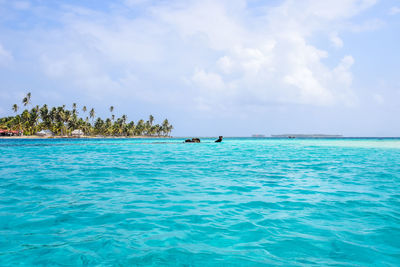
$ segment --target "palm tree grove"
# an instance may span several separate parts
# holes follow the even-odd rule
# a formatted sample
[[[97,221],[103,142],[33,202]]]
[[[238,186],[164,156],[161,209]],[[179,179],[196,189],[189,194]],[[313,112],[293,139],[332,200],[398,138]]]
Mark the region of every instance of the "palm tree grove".
[[[96,112],[94,108],[89,109],[84,105],[80,110],[74,102],[71,109],[67,109],[65,105],[57,107],[49,107],[45,104],[41,107],[38,105],[31,107],[31,93],[29,93],[23,98],[22,103],[24,109],[21,114],[17,114],[20,108],[17,104],[12,105],[12,109],[16,115],[7,117],[0,118],[0,129],[4,129],[12,131],[16,131],[21,135],[33,135],[43,130],[47,130],[59,136],[70,136],[74,130],[80,130],[85,136],[169,136],[173,127],[166,118],[161,124],[154,124],[154,118],[151,114],[147,121],[140,119],[135,125],[134,121],[128,121],[127,115],[123,115],[117,119],[114,114],[114,105],[109,108],[111,114],[110,118],[103,119],[96,116]]]

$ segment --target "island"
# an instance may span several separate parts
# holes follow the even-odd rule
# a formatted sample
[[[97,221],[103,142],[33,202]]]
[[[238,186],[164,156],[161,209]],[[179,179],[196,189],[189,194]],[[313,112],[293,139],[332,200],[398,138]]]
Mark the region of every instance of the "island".
[[[278,138],[340,138],[344,136],[335,134],[334,135],[330,134],[279,134],[277,135],[271,135],[271,137]]]
[[[17,104],[12,105],[12,109],[17,115],[0,118],[0,136],[15,137],[21,136],[26,137],[103,137],[169,137],[173,127],[166,118],[161,124],[155,124],[154,116],[150,115],[147,121],[141,119],[136,122],[127,120],[128,116],[124,114],[120,117],[116,117],[114,113],[114,106],[109,106],[110,117],[103,119],[97,116],[94,108],[88,109],[85,105],[78,109],[78,105],[74,102],[69,110],[65,105],[55,107],[51,107],[46,104],[33,106],[31,104],[31,93],[29,93],[21,100],[24,107],[21,114],[17,114],[20,108]]]

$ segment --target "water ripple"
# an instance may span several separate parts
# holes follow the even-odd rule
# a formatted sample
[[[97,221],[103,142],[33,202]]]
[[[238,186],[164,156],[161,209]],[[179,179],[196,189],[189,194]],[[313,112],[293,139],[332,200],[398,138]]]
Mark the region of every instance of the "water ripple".
[[[400,183],[400,140],[356,139],[310,140],[256,139],[226,139],[222,144],[214,144],[210,138],[199,144],[184,144],[181,139],[158,140],[154,139],[66,140],[0,140],[0,266],[54,265],[73,266],[87,265],[170,266],[228,266],[303,265],[400,265],[400,195],[398,190]]]

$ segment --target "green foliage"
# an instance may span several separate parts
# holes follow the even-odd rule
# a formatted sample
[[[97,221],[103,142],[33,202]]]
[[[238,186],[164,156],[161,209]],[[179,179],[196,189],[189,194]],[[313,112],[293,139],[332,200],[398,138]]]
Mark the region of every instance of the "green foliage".
[[[89,111],[89,118],[85,114],[87,110],[86,105],[81,108],[85,119],[78,116],[77,103],[72,103],[72,110],[66,109],[65,105],[57,107],[49,107],[45,104],[40,107],[38,105],[30,109],[24,109],[21,114],[14,116],[0,118],[0,128],[5,129],[22,131],[24,135],[32,135],[42,130],[49,129],[56,135],[69,136],[74,129],[81,129],[87,135],[116,136],[140,136],[144,135],[149,136],[168,136],[171,132],[173,128],[166,118],[161,125],[157,124],[153,126],[154,118],[151,114],[148,121],[140,120],[136,124],[132,121],[128,122],[128,115],[123,115],[119,118],[115,118],[114,114],[104,120],[96,116],[94,108]],[[25,107],[31,104],[31,95],[29,92],[22,102]],[[16,114],[19,108],[15,103],[11,108]],[[115,109],[111,105],[110,110],[111,114]],[[90,118],[92,122],[90,124],[89,119]]]

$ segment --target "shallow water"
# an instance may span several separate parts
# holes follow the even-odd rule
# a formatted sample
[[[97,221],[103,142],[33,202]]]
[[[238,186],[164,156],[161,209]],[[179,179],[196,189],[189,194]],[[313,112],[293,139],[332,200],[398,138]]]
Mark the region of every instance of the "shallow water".
[[[183,139],[13,140],[0,140],[0,266],[31,265],[123,265],[158,266],[165,265],[206,266],[319,265],[400,265],[400,139],[248,139],[224,139],[224,143],[213,143],[211,139],[203,139],[201,144],[182,144]]]

